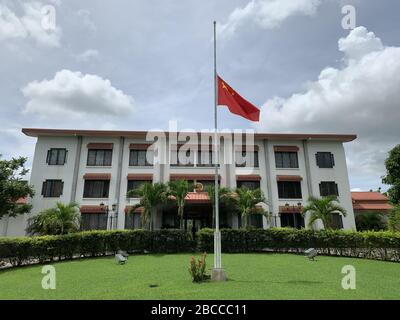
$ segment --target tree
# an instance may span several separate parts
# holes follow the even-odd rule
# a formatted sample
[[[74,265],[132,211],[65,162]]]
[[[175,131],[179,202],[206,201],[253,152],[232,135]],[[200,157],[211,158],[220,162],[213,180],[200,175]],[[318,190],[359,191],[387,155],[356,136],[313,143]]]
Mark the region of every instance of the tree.
[[[365,212],[361,214],[357,215],[355,220],[357,229],[359,231],[367,231],[372,230],[376,231],[383,230],[387,227],[383,220],[383,216],[382,213],[378,212],[374,212],[370,211],[371,212]]]
[[[261,190],[259,189],[252,190],[245,187],[237,188],[233,197],[235,203],[239,210],[244,222],[244,227],[247,228],[249,224],[249,219],[250,215],[255,214],[260,214],[268,216],[268,215],[262,208],[257,206],[257,204],[265,202],[265,198]]]
[[[31,204],[17,204],[17,199],[31,197],[34,195],[33,186],[27,184],[22,178],[30,171],[24,167],[28,158],[18,157],[20,158],[13,158],[10,160],[0,160],[0,219],[6,215],[13,217],[30,212],[31,208]]]
[[[64,204],[58,201],[55,208],[51,208],[43,211],[36,215],[28,219],[28,226],[27,230],[28,234],[51,235],[58,235],[70,233],[79,231],[80,227],[81,215],[80,216],[79,206],[75,203]]]
[[[400,203],[400,143],[390,151],[388,157],[385,161],[386,172],[387,170],[386,176],[382,177],[382,182],[386,184],[391,186],[387,191],[390,201],[394,204]]]
[[[148,225],[150,230],[153,231],[153,221],[157,211],[161,204],[165,203],[167,200],[168,191],[166,185],[162,183],[144,183],[137,189],[132,190],[128,192],[128,196],[134,196],[139,195],[140,199],[140,202],[132,208],[131,213],[138,207],[143,207],[141,217],[142,227]]]
[[[212,205],[212,225],[214,229],[215,227],[215,185],[209,185],[207,186],[206,187],[206,192],[207,192],[210,199],[210,201]],[[219,203],[220,204],[223,202],[227,204],[229,203],[230,196],[232,195],[232,191],[229,188],[225,187],[219,187],[218,189]]]
[[[389,211],[388,218],[388,229],[395,232],[400,231],[400,205],[398,205]]]
[[[313,223],[318,220],[321,220],[325,229],[333,229],[333,216],[336,214],[341,214],[346,217],[347,213],[346,210],[338,204],[338,200],[336,196],[329,196],[321,198],[310,196],[308,199],[308,204],[303,208],[302,213],[304,217],[307,213],[311,213],[310,214],[308,225],[311,229],[313,227]]]
[[[183,218],[185,202],[185,198],[190,190],[190,185],[188,181],[186,180],[177,180],[175,181],[171,181],[168,183],[169,191],[168,189],[168,194],[173,196],[174,197],[178,207],[178,213],[180,220],[180,228],[183,229],[184,227]]]

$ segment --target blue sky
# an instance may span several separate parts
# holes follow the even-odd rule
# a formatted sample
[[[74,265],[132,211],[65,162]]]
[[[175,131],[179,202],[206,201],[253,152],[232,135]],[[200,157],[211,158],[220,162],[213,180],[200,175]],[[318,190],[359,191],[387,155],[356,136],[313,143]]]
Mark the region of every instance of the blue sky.
[[[357,133],[360,138],[346,146],[351,188],[367,190],[381,186],[381,177],[384,173],[383,162],[389,149],[399,142],[400,55],[399,20],[399,1],[279,0],[159,1],[74,1],[14,1],[0,0],[0,152],[5,158],[22,155],[32,159],[35,140],[20,133],[22,127],[146,130],[156,128],[167,129],[169,120],[177,120],[179,128],[207,129],[213,126],[213,81],[212,20],[218,21],[218,70],[222,77],[243,96],[262,108],[262,122],[256,125],[231,114],[224,108],[219,108],[220,128],[251,128],[265,132]],[[342,29],[342,6],[352,4],[356,10],[356,30]],[[55,29],[44,29],[42,7],[50,5],[55,9]]]

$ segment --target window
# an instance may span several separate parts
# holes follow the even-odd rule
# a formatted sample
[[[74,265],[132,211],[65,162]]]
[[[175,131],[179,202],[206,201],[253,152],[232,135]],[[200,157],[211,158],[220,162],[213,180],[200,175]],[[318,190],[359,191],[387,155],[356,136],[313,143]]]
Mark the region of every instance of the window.
[[[333,195],[335,196],[339,196],[338,191],[338,187],[336,183],[331,181],[322,181],[319,185],[320,191],[320,195],[323,196],[329,196]]]
[[[302,184],[298,181],[278,181],[278,190],[279,198],[286,199],[298,199],[302,198],[301,185]]]
[[[334,160],[334,156],[332,153],[328,152],[317,152],[316,155],[316,162],[318,167],[321,168],[333,168],[334,164],[335,166]]]
[[[259,189],[260,187],[260,181],[250,181],[238,180],[237,183],[237,188],[241,188],[244,187],[252,190]]]
[[[252,151],[248,152],[244,151],[238,151],[235,153],[236,163],[236,167],[259,167],[259,164],[258,151]]]
[[[141,228],[141,214],[139,213],[127,213],[125,217],[125,229],[136,229]]]
[[[51,148],[47,153],[46,163],[49,165],[64,165],[66,161],[66,157],[67,151],[65,148]]]
[[[197,164],[197,166],[205,167],[209,167],[214,166],[215,162],[213,161],[214,156],[212,151],[198,151]]]
[[[336,230],[339,229],[343,229],[343,223],[342,216],[338,213],[334,213],[332,216],[332,229]]]
[[[128,192],[132,190],[138,189],[139,187],[145,183],[152,183],[152,181],[146,180],[128,180],[127,191]]]
[[[108,180],[85,180],[84,189],[84,193],[83,197],[86,198],[108,198],[109,192],[109,185],[110,181]]]
[[[184,152],[179,152],[175,150],[171,152],[171,162],[170,160],[171,166],[194,166],[194,152],[190,152],[192,151],[189,149]]]
[[[89,149],[88,152],[87,165],[90,166],[111,166],[112,162],[112,150],[108,149]]]
[[[153,164],[153,153],[149,151],[148,155],[146,150],[139,150],[131,149],[130,152],[129,162],[129,166],[152,166]],[[146,158],[148,157],[149,159]]]
[[[43,182],[42,189],[42,193],[43,197],[60,197],[62,194],[63,188],[63,184],[62,180],[45,180],[47,181]]]
[[[81,216],[81,230],[106,230],[107,228],[107,214],[105,213],[82,213]]]
[[[253,214],[249,216],[249,225],[255,228],[263,228],[263,215],[259,214]]]
[[[299,213],[282,213],[281,215],[280,213],[281,227],[290,227],[298,229],[304,228],[305,224],[304,225],[304,220],[303,216]]]
[[[298,156],[297,152],[275,152],[275,158],[276,168],[298,168]]]
[[[180,221],[179,220],[179,216],[175,213],[177,212],[166,211],[162,213],[162,228],[165,229],[172,229],[179,228]]]

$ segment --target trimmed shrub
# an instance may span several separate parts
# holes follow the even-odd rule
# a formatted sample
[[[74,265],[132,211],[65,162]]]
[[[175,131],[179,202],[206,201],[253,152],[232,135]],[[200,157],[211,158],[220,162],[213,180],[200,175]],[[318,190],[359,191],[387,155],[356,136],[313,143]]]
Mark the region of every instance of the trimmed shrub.
[[[282,252],[302,252],[306,249],[312,247],[317,249],[321,254],[369,258],[383,260],[400,261],[400,233],[384,231],[378,232],[359,232],[339,230],[323,230],[317,231],[301,229],[279,228],[272,228],[270,229],[255,229],[251,230],[239,229],[225,229],[221,230],[221,244],[222,252],[231,253],[259,252],[263,251]],[[209,229],[203,229],[198,232],[198,251],[213,252],[213,230]]]
[[[89,231],[56,236],[25,237],[17,238],[0,238],[0,261],[8,262],[15,266],[37,261],[37,262],[42,263],[49,261],[71,259],[75,257],[82,257],[99,256],[114,253],[120,250],[142,253],[145,252],[164,253],[187,252],[195,251],[195,244],[189,232],[178,230],[162,230],[158,231],[136,230],[123,230],[119,231]]]
[[[140,230],[91,231],[55,236],[27,237],[15,238],[0,238],[0,262],[8,262],[14,265],[18,265],[36,262],[43,263],[50,261],[72,259],[72,258],[98,256],[115,253],[119,250],[141,253],[149,252],[156,253],[167,253],[190,252],[197,250],[201,252],[213,252],[213,241],[214,237],[212,229],[202,229],[197,234],[197,243],[193,240],[190,232],[180,230],[168,229],[154,231]],[[338,230],[323,230],[317,231],[301,229],[301,230],[286,228],[273,228],[248,230],[240,229],[221,229],[222,252],[229,253],[264,252],[295,252],[299,253],[310,247],[317,249],[320,254],[354,257],[394,261],[400,261],[400,232],[379,231],[358,232]]]

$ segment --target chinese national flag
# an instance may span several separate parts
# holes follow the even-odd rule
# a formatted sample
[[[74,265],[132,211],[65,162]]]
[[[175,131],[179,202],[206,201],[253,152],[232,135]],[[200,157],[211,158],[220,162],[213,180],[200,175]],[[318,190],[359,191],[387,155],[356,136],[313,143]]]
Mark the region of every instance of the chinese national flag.
[[[218,76],[218,105],[226,105],[231,112],[252,121],[259,121],[260,110],[242,97],[225,82],[222,78]]]

